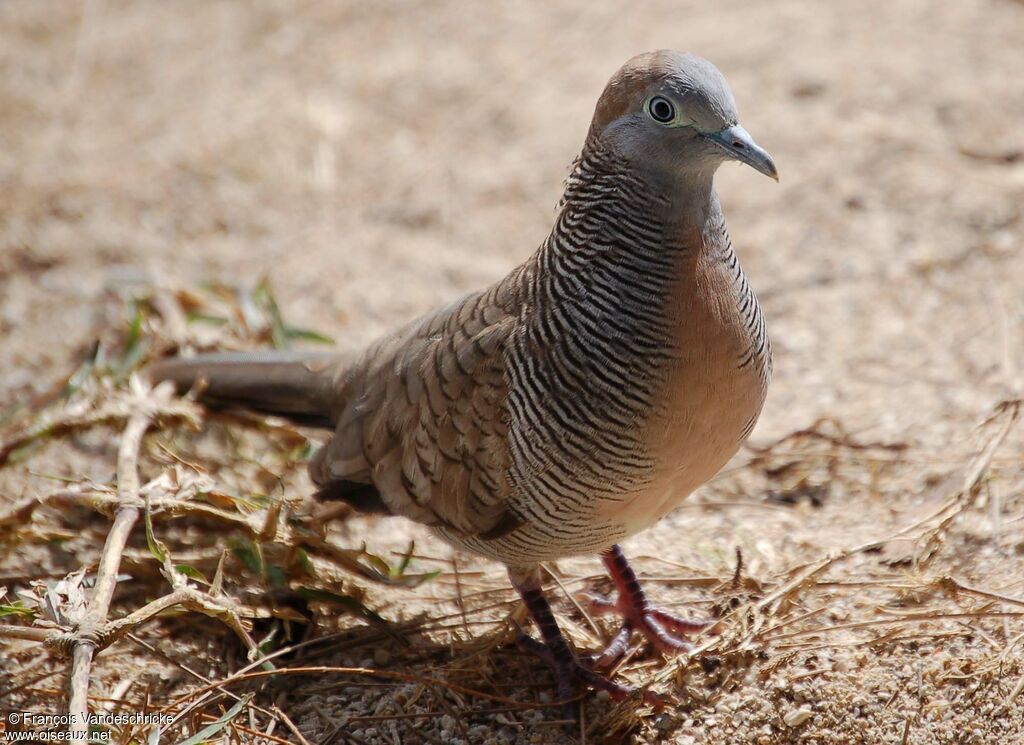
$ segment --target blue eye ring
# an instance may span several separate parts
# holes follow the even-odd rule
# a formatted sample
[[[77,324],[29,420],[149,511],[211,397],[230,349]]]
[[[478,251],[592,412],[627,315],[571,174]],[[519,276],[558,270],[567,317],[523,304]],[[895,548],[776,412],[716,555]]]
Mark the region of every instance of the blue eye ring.
[[[676,116],[676,111],[675,107],[670,100],[662,96],[654,96],[648,101],[647,109],[649,116],[655,121],[661,124],[666,124],[672,122]]]

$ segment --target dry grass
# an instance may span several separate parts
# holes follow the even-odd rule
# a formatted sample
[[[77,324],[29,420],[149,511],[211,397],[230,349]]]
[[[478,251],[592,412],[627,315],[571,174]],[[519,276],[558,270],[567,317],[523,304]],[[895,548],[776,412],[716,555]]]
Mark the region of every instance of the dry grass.
[[[616,674],[672,698],[665,712],[585,696],[575,738],[586,742],[765,743],[998,743],[1024,741],[1024,475],[1020,399],[1024,317],[1020,154],[1024,93],[1007,76],[1023,65],[1024,8],[1007,0],[939,6],[902,0],[866,13],[859,3],[602,4],[561,2],[507,8],[442,2],[392,5],[107,2],[7,4],[0,25],[0,330],[5,340],[0,459],[0,710],[159,712],[175,717],[160,738],[312,743],[564,742],[568,736],[545,668],[511,643],[523,614],[499,567],[449,551],[416,526],[325,511],[304,499],[310,434],[273,420],[215,414],[132,382],[139,365],[177,349],[323,343],[320,331],[351,348],[405,318],[501,274],[539,241],[601,83],[625,56],[656,45],[689,48],[713,58],[732,80],[746,125],[780,162],[784,183],[777,189],[736,168],[723,171],[719,187],[743,261],[764,302],[776,344],[777,374],[755,442],[693,500],[626,546],[653,592],[668,605],[723,617],[722,630],[686,659],[662,660],[635,648]],[[549,567],[559,616],[578,648],[595,649],[611,627],[581,612],[575,594],[609,589],[593,561],[580,559]],[[111,733],[118,742],[141,742],[153,728],[122,726]]]
[[[435,559],[415,553],[414,543],[393,561],[331,541],[322,527],[324,508],[295,502],[276,481],[309,445],[301,432],[276,422],[211,414],[160,389],[149,390],[132,373],[152,351],[189,343],[186,304],[193,318],[225,317],[224,343],[287,328],[266,288],[263,315],[241,311],[261,306],[240,292],[221,316],[190,292],[135,298],[121,340],[96,344],[86,373],[78,369],[47,403],[14,414],[0,449],[11,468],[31,461],[37,452],[100,427],[119,431],[115,482],[77,481],[15,501],[0,512],[7,555],[31,556],[62,531],[68,515],[82,509],[113,520],[102,548],[66,577],[44,580],[26,572],[2,601],[0,639],[15,661],[2,692],[14,709],[62,706],[81,714],[96,706],[139,707],[174,716],[159,736],[182,738],[208,728],[205,738],[227,730],[236,738],[377,740],[384,732],[436,731],[436,739],[515,738],[516,730],[565,736],[543,672],[509,646],[522,611],[495,571],[468,571],[456,560]],[[762,733],[765,743],[812,730],[823,703],[805,693],[813,682],[856,673],[865,661],[859,650],[906,657],[980,639],[986,650],[961,658],[944,652],[943,673],[932,685],[957,689],[900,714],[905,732],[985,685],[997,700],[984,734],[999,720],[1019,726],[1014,700],[1024,687],[1019,642],[1024,600],[998,587],[976,587],[950,573],[948,544],[990,495],[1001,468],[1000,452],[1020,416],[1021,400],[1001,401],[983,423],[984,445],[963,465],[962,483],[928,514],[876,538],[779,571],[750,574],[739,548],[731,576],[675,576],[651,572],[646,581],[698,593],[722,621],[722,633],[705,638],[691,657],[653,664],[638,647],[629,654],[616,673],[675,701],[670,713],[653,712],[638,701],[612,706],[598,698],[581,708],[580,739],[597,742],[682,734],[698,723],[685,715],[709,705],[717,712],[749,685],[776,691],[778,720]],[[833,421],[820,423],[751,450],[748,462],[719,478],[711,494],[748,490],[743,480],[760,479],[769,501],[744,503],[783,511],[821,509],[827,491],[866,475],[878,494],[892,488],[908,465],[905,443],[866,443],[840,431]],[[579,648],[594,648],[607,633],[573,598],[601,578],[563,570],[552,571],[553,585],[564,597],[566,629]],[[412,620],[385,619],[366,603],[380,585],[379,596],[431,583],[436,604]],[[187,660],[199,616],[224,625],[225,657],[206,675]],[[100,687],[126,674],[112,696],[91,695],[93,654],[132,644],[128,666],[99,664]],[[141,666],[156,662],[178,672],[167,683],[131,696]],[[128,726],[111,733],[122,743],[152,735],[153,726]],[[291,676],[315,680],[307,699],[292,702]],[[705,715],[702,724],[715,734],[734,726]],[[119,586],[119,618],[107,619],[114,588]],[[67,690],[46,683],[67,670]],[[231,477],[221,475],[239,462],[252,466]],[[702,506],[724,508],[725,501],[710,495]],[[181,424],[206,434],[181,437]],[[428,572],[412,571],[420,562],[441,567]],[[535,672],[521,676],[504,674],[517,667]],[[309,727],[310,706],[322,725]]]

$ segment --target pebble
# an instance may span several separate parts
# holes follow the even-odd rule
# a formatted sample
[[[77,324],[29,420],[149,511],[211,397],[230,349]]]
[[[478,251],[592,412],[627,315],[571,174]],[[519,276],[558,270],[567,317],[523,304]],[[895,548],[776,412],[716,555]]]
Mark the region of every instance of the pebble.
[[[804,707],[791,710],[786,713],[783,718],[784,723],[789,727],[797,727],[804,723],[812,717],[813,713],[811,709]]]
[[[670,730],[675,726],[675,722],[672,717],[662,714],[655,719],[654,728],[659,731],[664,732]]]

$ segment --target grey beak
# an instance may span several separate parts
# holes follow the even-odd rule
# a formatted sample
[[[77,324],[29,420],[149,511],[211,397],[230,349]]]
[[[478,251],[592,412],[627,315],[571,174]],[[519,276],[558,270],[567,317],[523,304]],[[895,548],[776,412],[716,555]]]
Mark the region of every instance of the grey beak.
[[[741,126],[735,125],[716,132],[704,133],[704,137],[710,140],[727,152],[730,158],[745,163],[761,173],[778,181],[778,171],[771,156],[755,142],[750,134]]]

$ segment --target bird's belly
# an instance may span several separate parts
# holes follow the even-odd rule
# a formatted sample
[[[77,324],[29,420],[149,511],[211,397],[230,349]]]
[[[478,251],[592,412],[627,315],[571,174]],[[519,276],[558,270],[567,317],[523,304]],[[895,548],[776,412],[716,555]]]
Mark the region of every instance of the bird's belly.
[[[757,370],[743,370],[730,366],[698,384],[691,380],[685,385],[684,395],[659,422],[652,424],[652,441],[655,447],[656,473],[648,485],[620,502],[604,506],[602,516],[622,525],[626,534],[631,535],[648,528],[685,500],[693,491],[713,477],[736,453],[748,436],[763,406],[766,390],[765,381]]]
[[[759,377],[741,371],[717,375],[714,384],[688,386],[687,405],[672,407],[673,413],[649,427],[656,447],[653,472],[638,485],[619,484],[618,490],[604,498],[598,495],[584,509],[576,510],[563,503],[557,520],[527,520],[509,535],[493,540],[463,536],[439,528],[438,533],[451,543],[510,565],[523,565],[567,556],[594,553],[645,529],[664,516],[716,473],[736,452],[746,437],[761,408],[764,398],[764,386]]]
[[[544,526],[537,523],[527,523],[509,535],[496,540],[487,540],[477,537],[469,537],[453,533],[444,529],[435,528],[436,534],[451,544],[511,566],[527,566],[542,561],[551,561],[574,555],[588,555],[598,553],[629,536],[625,526],[619,522],[595,520],[591,515],[586,529],[576,531],[553,542]]]

